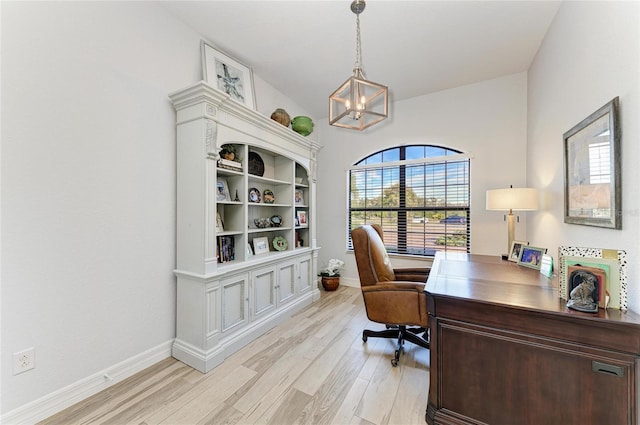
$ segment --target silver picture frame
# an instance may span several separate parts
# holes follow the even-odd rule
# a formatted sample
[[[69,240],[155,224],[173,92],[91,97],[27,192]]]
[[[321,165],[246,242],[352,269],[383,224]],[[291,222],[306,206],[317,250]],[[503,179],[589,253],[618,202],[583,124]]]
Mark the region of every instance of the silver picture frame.
[[[253,110],[256,110],[256,103],[254,91],[254,87],[253,72],[251,68],[235,59],[218,48],[201,39],[201,49],[203,76],[203,80],[212,86],[226,93],[234,100]]]
[[[618,115],[619,101],[617,96],[564,134],[564,223],[622,229],[621,189],[620,128]]]

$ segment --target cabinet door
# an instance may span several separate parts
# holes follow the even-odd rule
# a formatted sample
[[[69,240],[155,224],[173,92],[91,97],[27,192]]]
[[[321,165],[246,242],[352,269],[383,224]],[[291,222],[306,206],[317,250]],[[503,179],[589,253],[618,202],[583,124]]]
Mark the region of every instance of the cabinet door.
[[[295,263],[293,262],[288,262],[278,265],[278,281],[277,290],[278,304],[280,305],[294,298],[297,279]]]
[[[247,290],[248,286],[248,277],[246,273],[240,275],[231,277],[221,281],[222,295],[222,317],[223,333],[235,328],[240,327],[248,322],[247,306],[248,302]]]
[[[311,255],[305,257],[298,260],[298,289],[299,293],[303,293],[308,291],[312,289],[313,285],[316,281],[313,277],[311,271],[312,262],[311,261]]]
[[[253,294],[252,305],[253,318],[258,317],[274,309],[276,305],[275,296],[275,284],[276,286],[275,272],[275,268],[267,268],[265,269],[257,270],[252,273]]]
[[[437,320],[439,368],[438,372],[440,408],[486,423],[498,425],[525,424],[635,424],[631,414],[635,400],[635,357],[556,341],[525,334],[494,331],[485,327],[479,328]]]

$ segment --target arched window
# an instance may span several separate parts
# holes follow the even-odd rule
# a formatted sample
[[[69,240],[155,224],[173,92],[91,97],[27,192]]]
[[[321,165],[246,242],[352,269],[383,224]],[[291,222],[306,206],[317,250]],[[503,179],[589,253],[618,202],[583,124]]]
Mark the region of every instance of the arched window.
[[[429,145],[411,145],[391,148],[373,154],[357,162],[349,171],[349,222],[348,249],[353,250],[349,231],[363,224],[380,224],[384,231],[384,241],[389,253],[425,256],[432,256],[439,250],[469,252],[470,240],[470,157],[453,149]]]

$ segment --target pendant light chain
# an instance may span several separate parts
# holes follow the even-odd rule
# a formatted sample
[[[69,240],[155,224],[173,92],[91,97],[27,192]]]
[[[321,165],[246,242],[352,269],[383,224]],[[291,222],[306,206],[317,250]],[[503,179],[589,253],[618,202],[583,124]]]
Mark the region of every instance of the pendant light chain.
[[[361,69],[361,42],[360,27],[360,23],[359,14],[357,14],[356,17],[356,59],[354,67],[354,73],[357,69]]]

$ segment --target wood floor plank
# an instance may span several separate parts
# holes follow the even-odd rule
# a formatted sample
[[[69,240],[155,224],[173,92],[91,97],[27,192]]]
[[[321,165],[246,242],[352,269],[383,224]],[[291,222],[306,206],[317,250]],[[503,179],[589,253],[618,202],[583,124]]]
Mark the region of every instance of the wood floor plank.
[[[423,352],[428,351],[423,348],[413,345],[407,344],[407,348],[399,365],[402,370],[402,374],[390,415],[389,423],[419,423],[424,420],[424,412],[420,410],[426,404],[428,397],[428,385],[424,384],[429,381],[429,373],[423,366],[420,360],[417,356]]]
[[[230,374],[219,380],[213,385],[191,398],[191,400],[181,403],[172,414],[162,421],[158,421],[153,417],[148,419],[148,422],[171,425],[180,423],[189,424],[197,423],[207,417],[208,414],[222,404],[226,398],[256,375],[256,372],[249,369],[243,366],[240,366]]]
[[[370,337],[365,344],[362,340],[362,329],[384,329],[384,325],[371,322],[367,319],[360,288],[340,287],[336,292],[322,292],[321,300],[302,310],[232,355],[208,374],[203,374],[172,358],[163,361],[41,422],[42,425],[96,424],[169,425],[251,425],[255,424],[292,425],[423,425],[429,382],[429,351],[408,344],[397,368],[390,366],[396,341]]]
[[[382,354],[384,360],[378,362],[367,389],[357,410],[356,415],[376,425],[386,425],[389,421],[390,414],[400,382],[401,376],[401,367],[393,367],[387,359],[392,357],[395,349],[394,345],[387,345],[383,344],[384,350]]]
[[[317,356],[293,384],[293,387],[310,395],[314,395],[318,389],[323,384],[334,368],[341,360],[346,352],[352,344],[357,331],[346,329],[340,333],[332,340],[321,354]]]
[[[298,353],[295,349],[276,360],[271,367],[267,370],[255,381],[246,390],[240,399],[232,405],[233,407],[246,414],[252,412],[266,412],[271,405],[295,380],[304,370],[308,365],[303,359],[303,353]]]
[[[350,423],[354,417],[360,401],[369,383],[369,381],[356,377],[347,394],[338,408],[335,415],[331,420],[331,425],[341,425]]]
[[[99,393],[76,405],[40,423],[43,424],[79,424],[106,423],[114,416],[133,406],[154,392],[157,388],[180,379],[186,375],[192,373],[193,369],[172,359],[166,359],[152,366],[104,391]],[[105,394],[110,397],[104,399]],[[75,411],[74,415],[68,411]]]
[[[272,414],[267,415],[269,419],[267,424],[272,425],[279,425],[291,423],[292,418],[299,416],[311,397],[309,395],[297,390],[294,388],[290,388],[285,394],[285,396]]]
[[[363,364],[362,358],[365,354],[357,350],[347,350],[341,357],[340,361],[336,362],[330,373],[322,380],[322,384],[318,387],[309,401],[302,414],[294,423],[302,425],[327,425],[331,424],[342,403],[351,390],[352,384],[357,377]]]
[[[239,424],[243,414],[231,406],[224,402],[195,425],[232,425]]]

